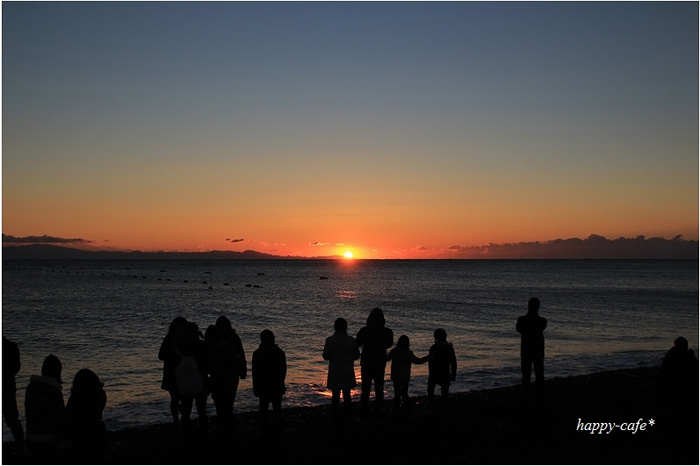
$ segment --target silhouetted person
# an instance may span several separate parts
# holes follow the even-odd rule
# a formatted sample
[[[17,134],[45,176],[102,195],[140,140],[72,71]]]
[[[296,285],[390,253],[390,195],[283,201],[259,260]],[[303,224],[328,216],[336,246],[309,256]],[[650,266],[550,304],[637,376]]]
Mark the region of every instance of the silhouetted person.
[[[369,401],[372,384],[374,384],[375,400],[375,411],[381,414],[383,403],[384,377],[385,373],[387,349],[393,345],[393,333],[391,329],[385,326],[386,322],[382,309],[377,307],[370,312],[365,327],[361,328],[357,335],[356,340],[358,347],[362,347],[361,360],[361,407],[363,416],[367,414],[369,407]]]
[[[206,403],[209,392],[209,380],[206,372],[209,349],[196,323],[188,321],[184,328],[184,336],[181,343],[175,345],[175,350],[182,359],[176,370],[176,379],[178,383],[178,390],[180,397],[180,412],[182,416],[182,424],[185,431],[190,429],[190,418],[193,402],[196,403],[199,424],[201,428],[206,428],[208,424],[208,416],[206,410]],[[186,358],[193,358],[197,368],[196,372],[192,370],[186,380],[184,381],[183,372],[178,373],[180,365],[184,364]],[[193,390],[186,392],[182,389],[185,381],[189,383],[199,382],[198,390]]]
[[[698,383],[698,360],[692,350],[688,348],[688,343],[687,339],[681,336],[674,341],[674,346],[668,351],[663,360],[660,373],[660,384],[662,399],[665,404],[673,407],[684,408],[690,408],[693,404],[697,407]]]
[[[698,459],[698,382],[698,360],[692,350],[688,348],[688,340],[681,336],[674,341],[674,346],[668,351],[663,360],[660,372],[660,383],[659,390],[661,397],[661,402],[667,410],[669,416],[665,423],[672,442],[671,447],[681,458],[669,462],[694,464]]]
[[[402,407],[407,407],[409,402],[408,389],[410,381],[412,364],[422,364],[428,361],[429,357],[418,358],[410,349],[410,341],[407,335],[401,335],[398,340],[396,346],[387,355],[387,361],[391,360],[391,377],[394,387],[394,404],[397,411]]]
[[[20,352],[17,344],[9,340],[3,334],[2,359],[2,413],[6,423],[10,429],[14,439],[22,450],[24,443],[24,431],[19,418],[19,413],[16,398],[16,376],[21,367],[20,356]]]
[[[323,359],[329,361],[327,381],[327,385],[332,393],[332,405],[335,414],[339,411],[340,395],[342,390],[345,412],[351,413],[351,389],[357,385],[355,376],[354,361],[360,358],[360,352],[355,340],[347,334],[347,321],[342,318],[338,318],[334,323],[334,334],[326,339],[323,351]]]
[[[547,325],[547,320],[538,314],[540,303],[538,298],[532,297],[528,303],[528,313],[518,318],[516,326],[517,332],[521,334],[521,363],[524,397],[529,400],[530,392],[530,381],[532,368],[534,365],[535,376],[538,396],[541,400],[544,395],[544,360],[545,340],[543,332]]]
[[[41,375],[32,375],[26,390],[25,401],[26,429],[26,442],[29,453],[41,458],[41,462],[55,463],[59,451],[59,447],[65,439],[65,407],[62,389],[62,381],[61,377],[62,365],[59,359],[53,355],[49,355],[44,360],[41,371]]]
[[[76,374],[74,378],[70,396],[66,405],[66,413],[67,427],[73,454],[81,463],[86,462],[93,464],[97,464],[104,461],[106,428],[103,419],[103,413],[107,400],[103,385],[96,374],[88,369],[81,369]]]
[[[258,349],[254,351],[252,358],[252,379],[254,395],[259,398],[259,409],[261,414],[265,416],[271,403],[276,419],[280,418],[282,397],[286,390],[285,381],[287,369],[285,352],[276,345],[273,332],[267,329],[261,332],[260,337],[261,342]]]
[[[185,337],[185,328],[188,322],[184,317],[176,317],[171,323],[167,334],[163,340],[158,353],[158,358],[164,362],[163,369],[163,376],[161,385],[161,389],[168,391],[170,396],[170,411],[175,425],[179,424],[179,416],[180,396],[175,375],[176,369],[181,360],[181,356],[176,349],[178,345],[182,345]]]
[[[233,408],[240,379],[245,379],[247,375],[247,366],[244,349],[240,338],[233,328],[229,319],[224,316],[217,318],[216,324],[208,328],[205,337],[209,350],[208,366],[210,377],[210,383],[212,398],[214,402],[217,414],[217,424],[222,428],[229,427],[233,420]]]
[[[443,328],[437,328],[434,333],[434,338],[435,342],[430,348],[428,358],[429,370],[428,385],[427,390],[429,403],[433,404],[435,386],[439,385],[441,389],[442,403],[443,407],[447,406],[449,402],[449,391],[450,383],[456,380],[457,363],[455,351],[452,344],[447,341],[447,333]]]

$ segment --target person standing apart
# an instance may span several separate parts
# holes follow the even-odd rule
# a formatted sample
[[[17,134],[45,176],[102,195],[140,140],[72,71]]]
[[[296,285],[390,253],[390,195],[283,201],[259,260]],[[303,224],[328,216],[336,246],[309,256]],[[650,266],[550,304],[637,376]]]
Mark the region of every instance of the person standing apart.
[[[367,415],[369,408],[369,400],[372,384],[374,384],[375,400],[375,412],[380,415],[383,407],[384,389],[384,379],[386,363],[387,349],[393,345],[393,331],[385,326],[386,322],[382,309],[378,307],[372,310],[367,319],[365,327],[361,328],[357,335],[356,340],[358,347],[362,347],[361,360],[361,408],[363,417]]]
[[[517,332],[521,334],[521,363],[523,386],[523,394],[526,401],[529,400],[531,389],[530,381],[532,368],[534,365],[537,393],[540,402],[544,396],[544,356],[545,340],[543,332],[547,326],[547,320],[539,315],[540,301],[538,298],[534,297],[528,301],[528,314],[521,316],[517,319],[516,328]]]

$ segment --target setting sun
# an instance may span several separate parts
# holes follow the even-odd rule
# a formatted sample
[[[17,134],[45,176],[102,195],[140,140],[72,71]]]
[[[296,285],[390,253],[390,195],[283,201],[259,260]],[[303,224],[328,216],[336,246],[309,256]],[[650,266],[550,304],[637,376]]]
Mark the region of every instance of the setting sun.
[[[353,253],[351,251],[347,251],[342,255],[347,259],[352,259],[353,257]]]

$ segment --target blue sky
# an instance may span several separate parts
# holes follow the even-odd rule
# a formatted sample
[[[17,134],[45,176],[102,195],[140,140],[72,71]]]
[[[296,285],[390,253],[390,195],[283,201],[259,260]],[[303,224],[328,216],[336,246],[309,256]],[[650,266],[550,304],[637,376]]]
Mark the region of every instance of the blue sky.
[[[4,2],[3,11],[3,230],[7,234],[107,238],[126,247],[215,248],[216,238],[245,236],[298,251],[307,241],[354,243],[361,248],[388,251],[423,246],[436,250],[454,244],[540,240],[597,233],[607,235],[698,235],[698,4],[689,2],[513,2],[336,2],[152,2]],[[256,192],[256,210],[240,204]],[[187,225],[207,223],[197,232]],[[179,238],[163,241],[168,232]]]

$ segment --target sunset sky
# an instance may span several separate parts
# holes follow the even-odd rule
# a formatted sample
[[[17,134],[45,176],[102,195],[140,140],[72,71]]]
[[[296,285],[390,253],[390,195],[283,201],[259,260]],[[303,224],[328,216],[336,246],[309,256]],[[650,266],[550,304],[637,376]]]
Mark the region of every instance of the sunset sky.
[[[353,252],[357,258],[450,257],[450,247],[566,238],[659,236],[698,239],[698,6],[697,2],[466,3],[351,3],[3,2],[2,232],[17,237],[46,235],[84,239],[91,248],[194,251],[251,249],[272,254],[318,256]]]

